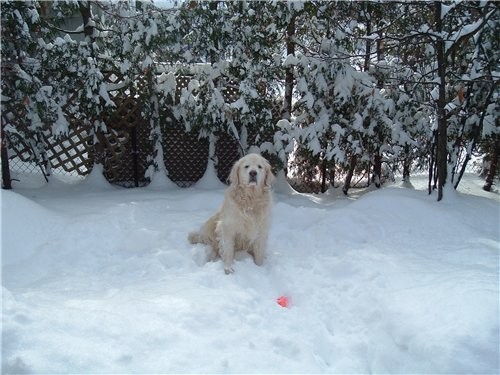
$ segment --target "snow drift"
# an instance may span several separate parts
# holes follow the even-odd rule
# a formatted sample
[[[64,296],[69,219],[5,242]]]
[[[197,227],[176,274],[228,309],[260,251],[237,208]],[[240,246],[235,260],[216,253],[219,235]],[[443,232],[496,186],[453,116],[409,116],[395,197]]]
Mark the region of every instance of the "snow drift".
[[[275,194],[268,257],[263,267],[256,267],[250,257],[241,257],[234,263],[236,274],[225,276],[221,262],[205,263],[206,249],[201,245],[189,245],[185,235],[202,223],[221,203],[224,190],[147,188],[132,190],[74,186],[53,187],[2,192],[2,372],[7,373],[162,373],[199,372],[346,373],[494,373],[498,371],[499,323],[498,288],[499,266],[498,200],[455,193],[440,204],[420,190],[389,188],[372,192],[357,199],[293,194]],[[290,308],[282,308],[275,300],[282,295],[290,297]]]

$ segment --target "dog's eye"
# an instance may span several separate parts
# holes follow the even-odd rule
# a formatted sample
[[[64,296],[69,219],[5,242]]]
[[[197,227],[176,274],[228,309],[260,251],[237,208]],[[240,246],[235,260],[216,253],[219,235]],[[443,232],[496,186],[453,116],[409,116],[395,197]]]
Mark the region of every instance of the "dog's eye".
[[[262,169],[262,166],[260,165],[257,166],[259,167],[257,168]]]
[[[244,168],[247,169],[249,168],[249,165],[245,165]]]

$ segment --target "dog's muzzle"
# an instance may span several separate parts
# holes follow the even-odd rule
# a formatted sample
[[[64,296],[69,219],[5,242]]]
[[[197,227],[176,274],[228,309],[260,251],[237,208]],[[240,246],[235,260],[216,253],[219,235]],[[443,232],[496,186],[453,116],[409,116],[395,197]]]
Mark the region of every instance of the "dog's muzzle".
[[[249,183],[253,183],[257,184],[257,172],[252,170],[252,171],[249,172]]]

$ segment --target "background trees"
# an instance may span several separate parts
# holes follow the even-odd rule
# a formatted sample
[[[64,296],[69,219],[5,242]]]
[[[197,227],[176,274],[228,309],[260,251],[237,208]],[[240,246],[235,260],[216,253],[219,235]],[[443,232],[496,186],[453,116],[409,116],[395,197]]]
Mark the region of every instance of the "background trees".
[[[457,186],[467,164],[475,154],[485,155],[489,189],[498,168],[499,137],[498,66],[498,5],[494,2],[356,2],[334,1],[282,2],[224,1],[214,2],[194,1],[158,6],[148,2],[44,2],[2,2],[2,113],[24,113],[22,121],[2,117],[2,129],[21,134],[43,155],[44,145],[39,133],[48,129],[53,135],[64,134],[74,119],[81,120],[91,132],[106,128],[106,116],[114,111],[113,91],[136,92],[143,106],[142,114],[151,124],[151,138],[157,141],[168,111],[184,129],[209,138],[221,133],[237,139],[242,152],[258,149],[275,160],[276,165],[298,175],[321,181],[323,191],[336,181],[343,180],[343,190],[347,194],[354,174],[366,173],[378,187],[390,171],[400,171],[407,178],[414,168],[429,170],[429,189],[438,188],[438,199],[442,199],[444,186]],[[191,75],[191,82],[176,99],[176,76]],[[68,25],[68,18],[76,16],[78,25]],[[110,83],[110,72],[120,78]]]

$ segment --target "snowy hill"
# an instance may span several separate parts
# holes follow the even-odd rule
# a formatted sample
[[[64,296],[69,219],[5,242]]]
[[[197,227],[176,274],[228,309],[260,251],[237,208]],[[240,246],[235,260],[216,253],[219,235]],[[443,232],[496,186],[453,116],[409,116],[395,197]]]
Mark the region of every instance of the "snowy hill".
[[[235,261],[235,274],[226,277],[221,262],[205,263],[205,247],[187,243],[186,234],[200,225],[222,202],[223,189],[155,187],[129,190],[90,183],[68,185],[52,181],[50,188],[19,188],[13,191],[2,191],[2,373],[201,373],[498,373],[499,334],[499,194],[470,195],[480,192],[471,176],[462,193],[449,192],[442,203],[422,190],[394,186],[348,198],[338,196],[336,191],[320,196],[275,193],[268,257],[263,267],[256,267],[248,256]],[[292,300],[288,309],[278,305],[275,300],[284,294]]]

